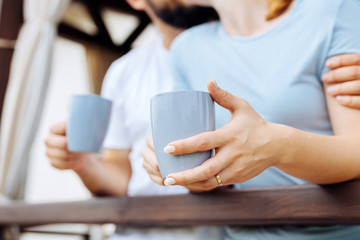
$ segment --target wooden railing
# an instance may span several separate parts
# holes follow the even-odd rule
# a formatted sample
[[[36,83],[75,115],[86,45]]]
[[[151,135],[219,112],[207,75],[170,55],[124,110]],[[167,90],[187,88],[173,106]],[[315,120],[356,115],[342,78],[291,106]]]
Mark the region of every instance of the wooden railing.
[[[54,223],[91,223],[95,224],[112,223],[131,226],[183,226],[206,225],[294,225],[327,225],[338,224],[345,225],[360,224],[360,181],[353,181],[345,183],[325,186],[309,185],[270,187],[237,190],[231,189],[227,190],[223,189],[208,193],[181,195],[111,198],[96,198],[85,201],[41,204],[29,204],[22,202],[16,202],[0,207],[0,225],[5,226],[17,225],[22,226],[30,226]]]

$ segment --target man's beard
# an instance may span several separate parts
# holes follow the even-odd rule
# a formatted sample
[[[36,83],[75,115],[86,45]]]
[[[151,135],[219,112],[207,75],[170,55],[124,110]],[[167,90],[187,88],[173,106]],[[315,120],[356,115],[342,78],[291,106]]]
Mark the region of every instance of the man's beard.
[[[155,14],[158,17],[166,23],[172,26],[179,28],[185,29],[207,22],[213,20],[217,20],[218,16],[216,12],[213,8],[207,7],[196,7],[198,6],[190,7],[186,7],[181,5],[177,5],[176,7],[172,9],[168,6],[161,7],[161,8],[154,5],[151,0],[147,0],[148,4]]]

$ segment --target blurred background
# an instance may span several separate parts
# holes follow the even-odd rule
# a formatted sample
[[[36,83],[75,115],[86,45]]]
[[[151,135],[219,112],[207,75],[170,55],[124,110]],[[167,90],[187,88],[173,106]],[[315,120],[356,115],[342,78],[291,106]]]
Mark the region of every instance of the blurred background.
[[[38,128],[31,144],[29,159],[25,177],[25,184],[19,199],[23,198],[27,201],[33,203],[67,201],[89,199],[91,195],[73,171],[60,171],[51,167],[45,153],[44,141],[49,131],[50,126],[60,121],[66,120],[70,95],[82,93],[99,93],[104,75],[111,62],[124,54],[131,49],[149,41],[157,35],[157,30],[142,13],[133,12],[126,4],[124,0],[117,1],[69,1],[60,20],[60,25],[56,26],[59,32],[56,36],[53,47],[53,53],[50,57],[52,64],[49,74],[47,92],[44,97],[43,111],[37,124]],[[114,230],[114,226],[109,225],[103,226],[73,225],[59,225],[34,228],[28,233],[23,234],[21,239],[27,240],[54,239],[85,239],[71,233],[90,234],[98,239],[110,235]],[[9,14],[24,14],[26,23],[26,9],[32,1],[40,6],[50,1],[42,0],[0,0],[0,24],[0,71],[5,75],[4,57],[7,50],[11,49],[15,39],[9,39],[9,29],[18,27],[9,25],[10,18]],[[42,232],[63,232],[59,235],[49,235]],[[4,80],[1,81],[1,90],[5,90]],[[18,24],[23,21],[22,16],[18,16]],[[10,73],[10,77],[17,78],[14,73]],[[18,108],[16,100],[12,108]],[[23,58],[19,53],[17,58]]]

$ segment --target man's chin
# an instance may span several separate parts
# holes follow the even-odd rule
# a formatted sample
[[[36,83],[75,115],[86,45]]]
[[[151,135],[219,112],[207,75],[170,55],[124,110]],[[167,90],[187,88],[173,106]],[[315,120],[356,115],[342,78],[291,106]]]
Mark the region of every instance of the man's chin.
[[[159,18],[164,22],[174,27],[178,28],[185,29],[213,20],[218,19],[218,15],[214,9],[208,7],[188,6],[187,5],[193,2],[208,2],[204,0],[181,0],[167,4],[165,2],[161,5],[157,4],[151,0],[146,0],[151,11]]]

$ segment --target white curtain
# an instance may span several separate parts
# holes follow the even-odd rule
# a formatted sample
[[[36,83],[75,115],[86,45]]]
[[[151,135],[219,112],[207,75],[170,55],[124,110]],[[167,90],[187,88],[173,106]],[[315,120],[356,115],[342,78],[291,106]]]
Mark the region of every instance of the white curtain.
[[[0,134],[0,193],[11,199],[21,199],[23,194],[30,151],[37,130],[45,99],[50,75],[51,63],[53,46],[56,35],[56,28],[64,13],[70,1],[71,0],[24,0],[24,16],[25,22],[20,32],[13,57],[10,76],[6,94],[1,123]]]

